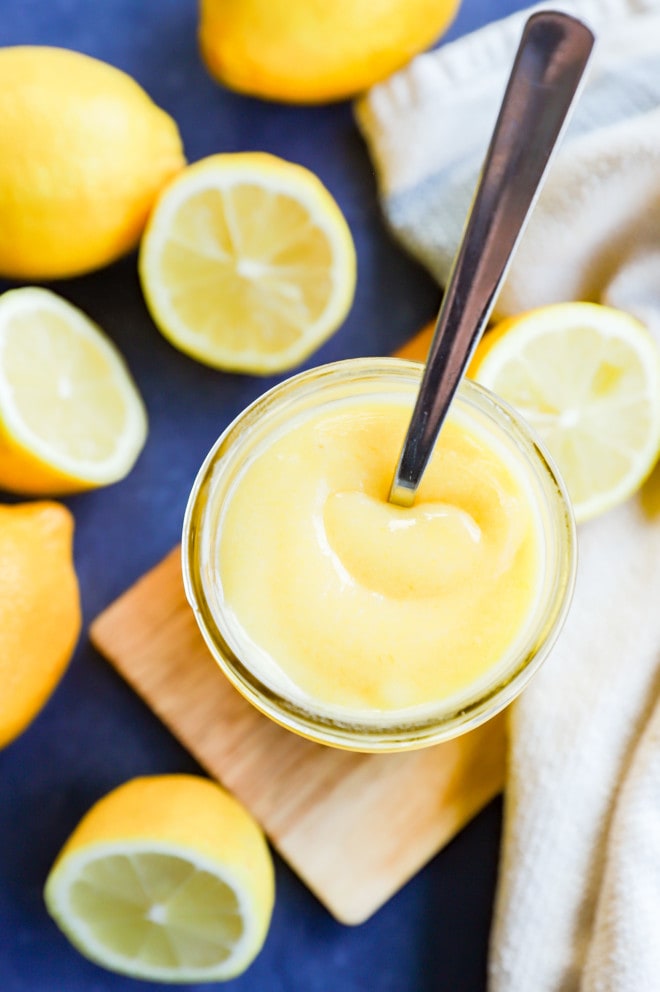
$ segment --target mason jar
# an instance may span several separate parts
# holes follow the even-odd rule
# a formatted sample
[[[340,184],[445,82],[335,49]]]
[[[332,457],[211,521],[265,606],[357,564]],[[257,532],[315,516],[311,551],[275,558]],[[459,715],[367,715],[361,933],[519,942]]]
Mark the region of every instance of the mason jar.
[[[285,728],[321,744],[367,752],[395,751],[430,746],[469,731],[498,713],[517,696],[548,655],[568,613],[574,582],[576,562],[575,527],[571,507],[563,482],[547,451],[528,425],[506,402],[467,378],[460,385],[449,415],[490,434],[522,476],[535,519],[539,546],[538,587],[517,635],[484,674],[458,693],[401,706],[376,707],[333,705],[304,691],[281,672],[277,660],[239,629],[231,602],[227,601],[221,575],[221,547],[229,506],[240,481],[252,463],[301,419],[334,411],[353,401],[405,403],[411,410],[420,384],[422,366],[397,358],[348,359],[302,372],[276,385],[244,410],[219,437],[199,470],[189,498],[183,526],[182,555],[185,591],[202,635],[221,672],[253,706]],[[323,602],[315,604],[322,628]]]

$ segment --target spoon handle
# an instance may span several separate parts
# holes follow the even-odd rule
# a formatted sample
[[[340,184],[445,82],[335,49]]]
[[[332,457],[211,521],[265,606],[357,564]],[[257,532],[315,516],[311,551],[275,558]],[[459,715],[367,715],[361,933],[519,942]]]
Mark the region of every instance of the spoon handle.
[[[531,16],[526,23],[465,227],[444,294],[417,399],[392,484],[389,501],[410,507],[453,396],[485,327],[500,286],[576,94],[595,41],[591,30],[580,21],[561,12],[545,11]]]

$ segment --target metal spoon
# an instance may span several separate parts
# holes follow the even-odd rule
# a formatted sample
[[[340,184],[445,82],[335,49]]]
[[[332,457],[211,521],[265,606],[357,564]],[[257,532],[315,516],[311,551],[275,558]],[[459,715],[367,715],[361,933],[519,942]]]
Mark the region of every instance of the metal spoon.
[[[455,257],[441,305],[417,399],[391,487],[390,502],[410,507],[453,397],[489,317],[499,289],[575,97],[595,40],[590,28],[576,18],[559,12],[545,11],[531,16],[526,23],[459,248]]]

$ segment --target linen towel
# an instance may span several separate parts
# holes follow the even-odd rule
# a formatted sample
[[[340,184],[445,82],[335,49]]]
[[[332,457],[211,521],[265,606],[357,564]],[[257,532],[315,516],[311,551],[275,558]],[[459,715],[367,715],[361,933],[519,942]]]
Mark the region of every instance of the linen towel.
[[[496,992],[660,992],[660,473],[658,469],[640,493],[618,509],[579,527],[577,586],[568,621],[549,659],[510,710],[503,841],[489,957],[489,989]],[[495,314],[502,316],[554,302],[576,299],[607,303],[638,315],[660,340],[660,6],[657,0],[576,0],[572,3],[539,4],[420,57],[356,102],[355,112],[377,172],[384,214],[395,235],[443,284],[453,258],[525,20],[534,9],[562,9],[583,17],[596,32],[597,43],[586,83],[498,299]]]

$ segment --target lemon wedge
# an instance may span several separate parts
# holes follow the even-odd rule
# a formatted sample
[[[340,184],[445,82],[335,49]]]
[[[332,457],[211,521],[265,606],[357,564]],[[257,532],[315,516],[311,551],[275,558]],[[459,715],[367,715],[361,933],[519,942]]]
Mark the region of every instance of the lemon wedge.
[[[603,513],[631,496],[651,472],[660,452],[660,350],[646,327],[628,313],[592,303],[575,302],[552,305],[504,320],[482,339],[469,369],[469,375],[511,403],[534,428],[554,458],[567,485],[577,521],[583,521]]]
[[[217,784],[198,776],[180,774],[134,778],[99,800],[80,822],[59,855],[47,879],[44,893],[47,909],[67,938],[82,954],[110,970],[136,978],[173,983],[222,981],[236,976],[246,969],[263,945],[270,922],[274,898],[273,863],[264,836],[246,809]]]
[[[139,271],[146,303],[157,326],[174,346],[200,361],[219,369],[264,375],[296,367],[339,327],[353,302],[356,276],[355,250],[348,225],[330,193],[313,173],[302,167],[261,152],[213,155],[185,169],[164,189],[149,220],[140,248]]]
[[[115,482],[128,474],[145,442],[148,421],[141,397],[119,352],[101,330],[83,312],[52,292],[34,286],[7,291],[0,298],[0,487],[23,494],[66,494]]]

